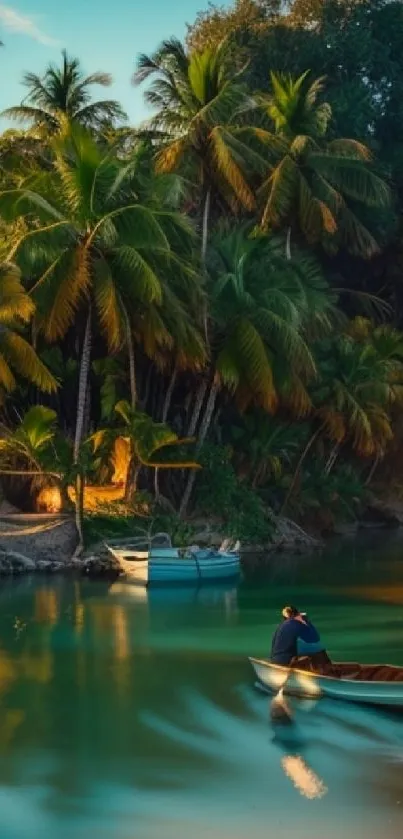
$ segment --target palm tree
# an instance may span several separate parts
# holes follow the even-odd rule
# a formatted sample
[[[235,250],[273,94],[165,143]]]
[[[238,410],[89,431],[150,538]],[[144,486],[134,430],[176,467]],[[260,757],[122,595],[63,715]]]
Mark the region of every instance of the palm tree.
[[[49,490],[56,499],[59,509],[71,458],[65,453],[70,448],[57,432],[56,424],[57,418],[56,412],[49,408],[41,405],[36,405],[26,411],[15,428],[11,430],[6,426],[1,426],[0,451],[0,472],[6,493],[11,490],[26,501],[33,496],[37,497],[44,490]]]
[[[146,101],[157,111],[148,126],[152,134],[161,144],[155,162],[159,171],[168,172],[179,170],[185,171],[197,186],[201,211],[202,243],[202,262],[206,255],[212,199],[218,196],[230,207],[239,204],[250,211],[255,205],[254,196],[245,176],[244,165],[249,153],[246,144],[238,139],[233,123],[236,113],[246,106],[248,99],[242,83],[242,73],[229,66],[227,44],[223,43],[216,49],[207,49],[202,53],[187,54],[181,42],[175,39],[163,42],[153,56],[140,55],[133,78],[135,85],[152,78],[151,84],[145,95]]]
[[[210,374],[210,388],[198,434],[199,446],[204,442],[213,414],[219,388],[224,386],[234,394],[242,411],[253,403],[273,414],[281,400],[297,414],[304,415],[311,409],[311,402],[306,387],[307,382],[315,376],[316,367],[309,343],[318,332],[328,331],[332,321],[334,301],[316,261],[299,253],[293,261],[286,260],[281,243],[263,236],[252,238],[248,237],[245,230],[237,229],[224,236],[218,235],[208,257],[209,277],[208,281],[212,313],[212,360]],[[182,515],[187,507],[195,476],[190,475],[181,504]],[[188,432],[193,434],[197,426],[192,424]]]
[[[53,410],[39,404],[27,410],[15,430],[11,431],[3,426],[2,431],[3,436],[0,440],[0,454],[2,473],[32,475],[42,480],[44,476],[50,474],[54,477],[59,477],[59,473],[55,471],[55,459],[53,447],[55,435],[55,424],[58,417]]]
[[[354,322],[350,330],[353,335],[343,334],[322,342],[315,350],[320,375],[311,392],[316,424],[313,432],[300,456],[283,507],[284,511],[292,494],[304,463],[313,446],[320,437],[326,436],[334,445],[325,470],[328,474],[333,467],[342,445],[349,444],[359,457],[374,457],[379,460],[385,455],[387,446],[393,438],[391,419],[391,408],[395,403],[401,404],[403,396],[403,349],[400,335],[387,327],[378,327],[369,335],[359,322]]]
[[[402,393],[403,375],[403,364],[401,360],[391,360],[378,352],[375,344],[370,341],[359,342],[347,335],[343,335],[324,343],[318,350],[318,362],[321,374],[317,390],[313,390],[312,398],[316,408],[317,416],[323,424],[323,430],[330,439],[339,446],[349,441],[358,455],[365,457],[384,454],[386,446],[393,436],[390,417],[390,407]]]
[[[137,310],[132,309],[129,313],[134,343],[139,345],[158,371],[171,374],[162,410],[162,420],[166,420],[176,379],[180,372],[188,370],[199,371],[203,368],[206,358],[206,347],[201,332],[201,315],[206,301],[197,273],[188,267],[194,261],[194,244],[191,238],[187,238],[188,250],[185,239],[181,236],[182,263],[176,260],[173,271],[164,270],[161,275],[161,301],[150,301]],[[143,145],[135,149],[132,160],[136,174],[135,191],[141,200],[158,212],[164,210],[168,215],[180,206],[183,196],[183,182],[176,174],[155,174],[150,148]],[[130,368],[131,381],[135,374],[131,363]],[[136,399],[132,399],[132,407],[136,408]],[[132,394],[137,388],[131,387]]]
[[[244,230],[237,229],[223,237],[218,235],[209,258],[210,277],[209,284],[215,328],[215,370],[223,384],[235,393],[243,409],[252,402],[273,413],[287,388],[287,373],[297,379],[307,382],[315,375],[315,363],[309,344],[318,333],[328,332],[332,324],[334,300],[327,283],[316,260],[299,252],[291,262],[285,259],[281,241],[268,237],[249,238]]]
[[[37,304],[37,328],[51,342],[61,339],[74,324],[82,338],[74,454],[77,461],[84,430],[84,420],[91,352],[93,322],[96,317],[111,353],[124,346],[131,346],[130,312],[163,300],[161,276],[194,274],[170,244],[171,239],[186,254],[190,253],[193,239],[190,229],[183,218],[169,211],[156,211],[139,203],[133,191],[133,167],[123,165],[109,155],[105,156],[87,133],[76,126],[54,142],[54,165],[51,173],[42,173],[19,189],[0,194],[0,210],[14,218],[23,218],[28,226],[14,246],[13,252],[27,276],[36,276],[37,280],[30,293]]]
[[[344,245],[354,254],[369,258],[379,251],[379,246],[370,229],[360,218],[363,207],[380,208],[389,205],[390,193],[388,186],[370,170],[371,153],[365,145],[353,139],[326,140],[331,116],[330,104],[320,101],[324,86],[322,78],[308,84],[306,73],[296,79],[287,76],[271,73],[272,94],[258,96],[258,101],[273,126],[274,131],[262,129],[259,134],[269,156],[269,175],[260,190],[263,207],[261,225],[263,230],[284,226],[288,227],[290,237],[292,231],[299,229],[310,244],[321,242],[331,250]]]
[[[22,328],[31,321],[35,310],[34,303],[23,287],[19,270],[15,265],[3,262],[0,266],[0,392],[10,393],[16,386],[16,375],[20,376],[33,383],[44,392],[50,393],[55,391],[57,387],[56,381],[38,357],[31,345],[20,333]]]
[[[91,88],[96,85],[104,87],[110,86],[112,79],[108,73],[96,72],[85,77],[78,59],[69,57],[65,49],[62,53],[62,67],[49,65],[42,76],[29,72],[24,75],[23,83],[28,90],[27,95],[22,104],[5,110],[2,115],[20,122],[29,122],[47,136],[59,131],[64,118],[76,121],[89,129],[98,130],[102,127],[125,119],[126,115],[117,101],[107,100],[91,101]]]
[[[237,466],[242,476],[247,476],[250,480],[253,488],[264,485],[268,480],[273,479],[277,482],[283,475],[285,467],[291,464],[306,433],[306,428],[294,422],[288,423],[271,416],[261,410],[255,410],[249,412],[240,418],[229,430],[229,439],[234,447]]]

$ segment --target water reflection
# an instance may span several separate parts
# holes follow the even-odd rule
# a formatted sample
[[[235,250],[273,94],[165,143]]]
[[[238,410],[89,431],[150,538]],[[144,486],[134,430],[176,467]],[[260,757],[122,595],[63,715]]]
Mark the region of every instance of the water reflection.
[[[285,773],[292,781],[296,789],[305,797],[311,800],[321,798],[329,791],[321,779],[310,769],[302,758],[298,755],[286,755],[280,762]]]
[[[101,839],[219,839],[264,839],[273,832],[282,839],[296,831],[313,839],[339,839],[352,834],[357,839],[400,839],[402,826],[400,798],[403,784],[403,727],[398,715],[321,700],[315,703],[289,700],[292,725],[273,727],[268,710],[268,698],[255,692],[246,658],[248,653],[265,654],[283,600],[303,602],[320,625],[332,652],[336,649],[341,657],[368,660],[386,653],[399,662],[403,654],[397,629],[402,612],[396,604],[371,598],[379,583],[403,584],[403,569],[397,570],[394,552],[390,567],[382,556],[371,555],[371,569],[365,580],[372,596],[361,589],[355,597],[350,590],[358,585],[356,568],[343,548],[343,564],[319,574],[317,557],[302,565],[276,566],[275,574],[234,587],[142,591],[124,582],[113,585],[55,579],[20,582],[0,588],[0,809],[1,839],[83,839],[95,835]]]

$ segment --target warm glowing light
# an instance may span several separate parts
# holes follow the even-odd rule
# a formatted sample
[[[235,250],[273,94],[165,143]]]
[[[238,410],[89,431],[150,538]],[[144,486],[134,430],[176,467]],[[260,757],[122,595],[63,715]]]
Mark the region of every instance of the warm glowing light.
[[[94,512],[98,508],[124,499],[127,476],[130,460],[130,442],[125,438],[120,437],[115,440],[113,453],[111,459],[111,464],[113,468],[111,483],[107,485],[101,485],[85,486],[84,491],[84,509],[89,512]],[[68,498],[74,503],[76,498],[75,486],[68,486]]]
[[[125,611],[121,606],[114,607],[114,612],[113,610],[115,634],[116,656],[119,660],[123,660],[127,658],[130,652],[129,641],[127,626],[127,620]]]
[[[321,695],[322,691],[317,679],[314,677],[305,676],[299,672],[295,674],[297,679],[298,685],[302,692],[306,696],[318,697]]]
[[[38,512],[57,513],[61,511],[62,507],[62,498],[60,490],[57,486],[48,486],[41,489],[37,497],[37,501],[36,501]]]
[[[141,586],[135,585],[131,585],[127,582],[123,583],[116,582],[111,585],[108,594],[110,595],[127,596],[135,601],[148,603],[148,590]]]
[[[49,624],[52,626],[57,622],[58,616],[58,605],[56,591],[53,589],[42,588],[37,591],[35,595],[35,622]]]
[[[6,653],[0,650],[0,694],[4,692],[8,689],[9,685],[15,680],[16,676],[16,671],[15,667],[10,659]]]
[[[77,603],[75,607],[75,627],[78,633],[81,634],[84,624],[84,605],[81,603]]]
[[[53,657],[50,652],[44,652],[43,654],[37,657],[33,657],[31,654],[23,655],[20,660],[20,667],[25,679],[45,684],[49,683],[51,681],[53,673]]]
[[[112,458],[112,463],[114,470],[112,477],[112,484],[117,485],[121,484],[125,485],[126,483],[130,460],[130,443],[128,439],[120,437],[115,440]]]
[[[122,501],[124,497],[125,491],[124,485],[118,486],[112,485],[102,486],[95,485],[97,486],[86,486],[84,489],[84,509],[89,512],[97,511],[97,508],[110,504],[117,501]],[[68,486],[68,495],[71,501],[75,504],[76,495],[75,488],[72,486]]]
[[[328,791],[328,789],[323,782],[306,764],[300,756],[290,756],[283,757],[281,764],[285,773],[292,781],[295,787],[301,795],[309,799],[319,799],[325,796]]]
[[[403,603],[403,586],[395,585],[391,586],[357,587],[350,587],[345,591],[351,596],[358,597],[362,599],[379,602],[383,602],[401,606]]]

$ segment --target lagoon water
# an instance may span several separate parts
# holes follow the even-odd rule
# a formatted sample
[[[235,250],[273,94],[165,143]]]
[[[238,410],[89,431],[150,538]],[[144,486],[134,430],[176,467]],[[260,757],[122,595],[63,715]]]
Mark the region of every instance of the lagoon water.
[[[293,700],[294,726],[274,731],[269,721],[268,698],[253,689],[253,676],[246,660],[248,654],[266,655],[281,606],[290,601],[305,608],[319,626],[332,657],[403,664],[403,539],[377,534],[360,541],[329,547],[323,555],[310,557],[280,557],[236,586],[142,592],[127,583],[106,584],[49,577],[0,582],[0,839],[259,839],[288,839],[295,834],[301,839],[400,839],[403,834],[403,715],[324,700],[316,703]]]

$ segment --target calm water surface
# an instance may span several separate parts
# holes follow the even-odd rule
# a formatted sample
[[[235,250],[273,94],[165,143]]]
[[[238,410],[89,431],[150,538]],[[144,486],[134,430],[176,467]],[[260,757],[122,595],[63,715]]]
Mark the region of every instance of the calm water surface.
[[[403,716],[329,701],[309,702],[293,701],[295,724],[291,729],[275,732],[269,723],[267,698],[255,691],[246,655],[267,653],[280,608],[288,600],[304,606],[319,625],[333,657],[403,663],[403,539],[377,536],[358,544],[329,548],[321,558],[280,558],[265,571],[234,587],[194,590],[156,591],[142,595],[128,584],[111,585],[55,579],[24,579],[0,583],[0,839],[268,839],[289,839],[296,829],[299,838],[320,839],[400,839],[403,834]]]

